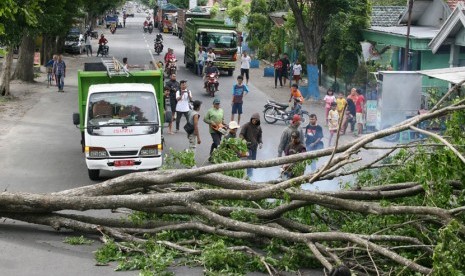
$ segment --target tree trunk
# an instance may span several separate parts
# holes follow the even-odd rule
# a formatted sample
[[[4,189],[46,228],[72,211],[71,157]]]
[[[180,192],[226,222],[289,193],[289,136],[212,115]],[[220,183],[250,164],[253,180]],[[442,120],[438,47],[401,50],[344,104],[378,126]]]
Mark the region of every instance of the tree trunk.
[[[59,36],[59,38],[58,36],[55,44],[56,45],[55,52],[55,53],[60,54],[62,54],[64,51],[64,42],[65,38],[61,36]]]
[[[22,38],[19,55],[16,68],[12,78],[17,79],[28,82],[34,82],[34,67],[33,69],[35,46],[35,36],[26,34]]]
[[[13,47],[9,46],[8,46],[6,50],[7,50],[7,54],[2,67],[2,73],[0,78],[1,82],[0,89],[0,95],[3,96],[9,96],[10,94],[10,82],[11,68],[12,66],[14,53],[13,52]]]
[[[322,40],[326,29],[326,20],[318,16],[320,15],[312,15],[309,19],[308,15],[304,15],[303,6],[300,5],[298,0],[289,0],[289,5],[294,14],[298,31],[303,43],[306,57],[308,80],[308,92],[304,95],[307,99],[311,97],[318,101],[320,97],[318,79],[319,75],[318,68],[318,54],[322,44]]]
[[[44,37],[44,49],[43,53],[44,59],[44,63],[45,63],[52,58],[52,57],[55,52],[54,50],[56,45],[55,42],[55,36],[51,36],[47,35],[45,36]]]

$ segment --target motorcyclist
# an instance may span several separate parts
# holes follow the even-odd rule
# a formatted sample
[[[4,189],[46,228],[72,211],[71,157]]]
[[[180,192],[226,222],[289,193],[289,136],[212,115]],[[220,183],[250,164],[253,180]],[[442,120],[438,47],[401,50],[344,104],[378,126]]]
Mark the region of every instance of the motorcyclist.
[[[165,64],[165,70],[168,70],[170,63],[174,62],[175,64],[176,60],[176,57],[172,48],[168,48],[168,51],[164,58]]]
[[[148,18],[144,21],[143,26],[143,28],[145,32],[147,31],[149,23],[149,19]]]
[[[219,69],[215,66],[213,61],[207,61],[207,67],[205,68],[204,85],[204,89],[205,87],[206,89],[209,78],[209,75],[213,73],[216,74],[215,79],[216,77],[215,86],[215,90],[218,91],[218,84],[219,86],[218,78],[220,74]]]
[[[114,34],[116,30],[116,23],[111,23],[110,30],[111,33]]]
[[[171,59],[172,60],[176,60],[176,55],[175,57],[174,50],[172,48],[168,48],[168,51],[164,58],[165,64],[167,64],[167,66]]]
[[[99,46],[97,53],[97,57],[99,53],[103,55],[102,53],[103,51],[104,46],[108,43],[108,41],[104,36],[104,34],[101,34],[101,36],[98,42]]]
[[[155,44],[154,42],[154,48],[156,52],[157,51],[157,47],[160,47],[160,53],[163,49],[163,38],[161,34],[159,34],[161,33],[157,34],[155,40],[154,39]]]

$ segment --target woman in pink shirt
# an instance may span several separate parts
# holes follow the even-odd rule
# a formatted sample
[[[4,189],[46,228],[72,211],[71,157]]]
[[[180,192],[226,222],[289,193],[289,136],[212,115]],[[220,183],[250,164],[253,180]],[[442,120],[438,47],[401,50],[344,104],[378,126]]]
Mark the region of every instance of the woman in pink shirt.
[[[326,125],[328,125],[328,115],[329,111],[331,108],[331,104],[332,102],[336,102],[336,99],[334,95],[334,91],[330,88],[331,89],[328,89],[327,93],[324,98],[325,106],[325,111]]]

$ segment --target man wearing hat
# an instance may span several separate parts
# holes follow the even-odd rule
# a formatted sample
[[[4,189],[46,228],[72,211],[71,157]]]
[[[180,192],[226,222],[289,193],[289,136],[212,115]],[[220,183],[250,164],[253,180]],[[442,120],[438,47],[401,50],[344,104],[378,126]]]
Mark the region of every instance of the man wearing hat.
[[[247,143],[247,147],[249,151],[248,160],[256,160],[257,153],[257,149],[262,147],[262,130],[260,126],[260,120],[259,113],[254,113],[251,117],[250,121],[243,126],[240,134],[240,138],[244,139]],[[250,178],[252,176],[253,170],[252,168],[247,168],[247,174]]]
[[[211,157],[213,150],[219,146],[221,142],[222,134],[219,130],[223,128],[224,122],[224,111],[220,107],[220,99],[216,98],[213,101],[213,107],[208,110],[204,118],[204,122],[209,125],[209,131],[211,135],[213,142],[211,146],[210,153],[210,157]]]
[[[226,139],[233,138],[237,138],[237,129],[241,128],[240,127],[236,121],[231,121],[228,125],[228,133],[226,134],[224,138]]]
[[[292,119],[291,124],[286,128],[284,130],[281,136],[280,142],[278,148],[278,157],[281,157],[284,150],[285,150],[286,146],[288,146],[291,141],[291,134],[295,131],[299,133],[299,140],[302,141],[304,140],[304,134],[302,130],[303,129],[299,129],[301,123],[301,119],[300,115],[296,114],[295,114]]]

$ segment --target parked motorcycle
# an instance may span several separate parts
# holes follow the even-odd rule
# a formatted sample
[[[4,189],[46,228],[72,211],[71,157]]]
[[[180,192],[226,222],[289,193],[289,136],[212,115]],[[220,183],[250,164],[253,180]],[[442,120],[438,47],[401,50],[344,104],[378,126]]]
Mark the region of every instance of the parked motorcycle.
[[[272,100],[268,100],[266,105],[264,106],[264,110],[263,112],[265,121],[270,124],[275,124],[278,120],[283,121],[287,124],[291,124],[290,123],[294,114],[287,110],[290,104],[282,104]],[[299,114],[301,117],[301,125],[306,126],[309,122],[310,117],[308,112],[302,109]]]
[[[210,73],[207,78],[206,89],[207,94],[208,94],[212,97],[214,97],[217,90],[218,85],[219,85],[218,81],[218,77],[217,73]]]

